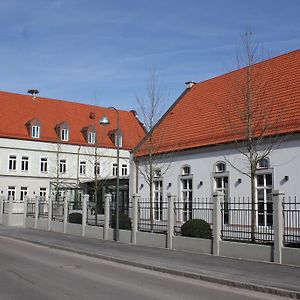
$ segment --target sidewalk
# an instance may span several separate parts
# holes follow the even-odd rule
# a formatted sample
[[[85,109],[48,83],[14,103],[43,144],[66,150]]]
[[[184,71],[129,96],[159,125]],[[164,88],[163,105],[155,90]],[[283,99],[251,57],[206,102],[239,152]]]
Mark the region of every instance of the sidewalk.
[[[130,265],[171,274],[193,278],[221,284],[243,288],[300,299],[300,267],[274,264],[254,261],[212,256],[165,249],[153,248],[107,241],[77,237],[58,233],[13,227],[0,226],[0,235],[35,243],[53,248],[60,249]]]

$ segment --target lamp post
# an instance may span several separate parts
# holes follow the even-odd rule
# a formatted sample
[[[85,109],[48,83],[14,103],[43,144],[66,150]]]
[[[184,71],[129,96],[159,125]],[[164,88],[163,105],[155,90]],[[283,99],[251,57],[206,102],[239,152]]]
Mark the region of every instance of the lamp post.
[[[115,110],[117,117],[117,121],[116,138],[117,156],[117,160],[116,179],[116,195],[115,199],[116,203],[116,215],[115,222],[116,220],[115,229],[115,238],[114,236],[115,241],[119,241],[119,188],[120,190],[119,183],[119,162],[120,156],[119,154],[120,150],[120,146],[119,117],[119,111],[114,107],[108,107],[110,108],[114,110]],[[102,116],[99,122],[100,125],[107,125],[111,122],[109,120],[106,116]]]

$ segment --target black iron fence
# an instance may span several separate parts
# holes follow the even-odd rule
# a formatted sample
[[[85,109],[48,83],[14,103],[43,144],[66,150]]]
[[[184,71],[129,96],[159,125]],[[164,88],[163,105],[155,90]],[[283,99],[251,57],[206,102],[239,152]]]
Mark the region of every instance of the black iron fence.
[[[300,248],[300,201],[296,198],[298,197],[284,197],[283,206],[283,213],[284,219],[283,217],[284,225],[284,245],[288,247],[293,247]]]
[[[29,217],[34,217],[35,215],[35,200],[31,199],[28,199],[26,212],[26,216]]]
[[[59,199],[59,200],[52,201],[52,215],[51,219],[54,221],[58,221],[61,222],[63,221],[64,213],[64,203],[63,199]]]
[[[237,198],[233,197],[227,201],[221,203],[221,213],[222,219],[221,236],[222,240],[247,242],[265,244],[272,244],[274,239],[273,226],[273,206],[271,200],[265,203],[252,203],[250,198],[242,197]]]

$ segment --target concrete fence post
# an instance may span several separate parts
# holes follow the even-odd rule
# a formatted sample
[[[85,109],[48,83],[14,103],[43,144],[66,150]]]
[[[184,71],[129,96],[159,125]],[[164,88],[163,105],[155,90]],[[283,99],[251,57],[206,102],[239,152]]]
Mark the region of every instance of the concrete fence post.
[[[89,200],[89,196],[90,195],[86,194],[83,196],[82,205],[82,229],[81,236],[84,237],[85,235],[87,219],[87,205]]]
[[[68,214],[68,198],[66,197],[64,197],[64,202],[63,217],[63,233],[66,233],[67,232],[67,228]]]
[[[221,207],[221,203],[224,199],[224,193],[218,191],[213,193],[213,255],[219,256],[220,254],[220,250],[221,230],[222,220]]]
[[[110,206],[112,198],[112,195],[110,194],[105,194],[105,199],[104,216],[104,222],[103,235],[103,239],[106,240],[108,239],[108,233],[110,217]]]
[[[24,198],[24,202],[23,206],[24,204],[23,217],[23,224],[26,229],[26,224],[27,212],[27,208],[28,198],[27,194]]]
[[[9,196],[8,201],[9,199],[8,204],[8,218],[7,222],[8,226],[12,226],[13,224],[13,219],[12,221],[13,215],[12,217],[13,213],[13,197],[11,196]]]
[[[140,197],[139,195],[135,194],[133,194],[132,199],[132,231],[131,242],[132,244],[136,244],[137,240],[138,222],[138,205]]]
[[[174,202],[175,196],[173,196],[169,193],[167,194],[168,204],[168,221],[167,240],[167,248],[172,249],[173,247],[174,226]]]
[[[39,210],[39,199],[37,195],[35,198],[35,209],[34,224],[34,228],[36,229],[38,228],[38,224]]]
[[[48,201],[48,213],[47,226],[47,230],[50,231],[51,231],[51,227],[52,215],[52,206],[53,200],[52,196],[49,196]]]
[[[274,241],[274,262],[281,264],[282,262],[282,256],[283,238],[284,234],[283,215],[283,203],[284,193],[280,193],[278,190],[274,190],[272,199],[273,201],[273,219]]]
[[[3,216],[4,202],[4,196],[2,195],[0,195],[0,225],[4,224],[3,223]]]

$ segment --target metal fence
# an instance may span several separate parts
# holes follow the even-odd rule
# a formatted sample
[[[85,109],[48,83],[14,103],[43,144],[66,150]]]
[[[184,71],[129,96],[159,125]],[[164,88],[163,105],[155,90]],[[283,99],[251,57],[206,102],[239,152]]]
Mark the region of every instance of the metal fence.
[[[221,232],[221,237],[223,240],[247,242],[265,244],[272,244],[274,239],[273,232],[273,204],[271,200],[265,203],[256,203],[253,205],[250,198],[240,197],[237,198],[233,197],[226,201],[222,201],[221,206],[222,223]]]
[[[87,223],[88,225],[95,226],[103,227],[104,225],[104,214],[100,212],[104,212],[103,211],[102,207],[100,210],[99,208],[95,202],[88,202],[87,207],[87,219],[86,217]]]
[[[57,221],[61,222],[63,221],[64,211],[64,203],[63,199],[59,199],[52,202],[52,214],[51,218],[53,221]]]
[[[179,236],[181,232],[181,226],[187,221],[191,219],[200,219],[205,220],[213,229],[212,213],[213,215],[213,203],[211,198],[207,197],[201,197],[203,198],[185,199],[176,198],[174,204],[175,220],[174,233]]]
[[[34,217],[35,215],[35,199],[28,199],[26,212],[26,216],[29,217]]]
[[[288,247],[293,247],[300,248],[300,201],[296,198],[298,197],[284,197],[283,203],[283,207],[284,233],[284,245]]]

